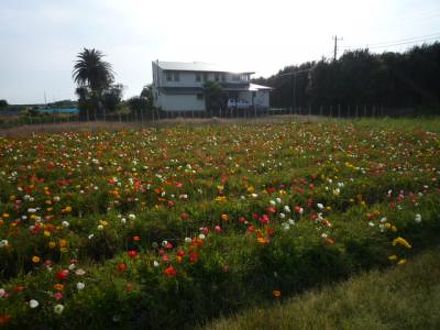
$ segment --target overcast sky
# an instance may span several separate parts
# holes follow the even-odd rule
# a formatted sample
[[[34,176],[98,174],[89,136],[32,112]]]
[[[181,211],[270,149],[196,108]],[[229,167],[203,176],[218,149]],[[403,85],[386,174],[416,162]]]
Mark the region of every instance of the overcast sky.
[[[429,41],[440,40],[440,0],[332,0],[288,0],[254,1],[230,0],[215,1],[203,0],[151,0],[0,0],[0,99],[6,99],[10,103],[43,103],[45,92],[49,101],[64,99],[74,99],[74,85],[71,75],[76,55],[85,47],[98,49],[107,55],[105,59],[111,63],[116,74],[116,82],[126,85],[125,98],[139,94],[143,86],[151,82],[151,61],[157,59],[166,61],[199,61],[229,65],[256,71],[256,75],[270,76],[285,66],[333,56],[333,34],[342,37],[340,55],[346,47],[371,47],[371,51],[380,52],[387,50],[400,51],[423,40]]]

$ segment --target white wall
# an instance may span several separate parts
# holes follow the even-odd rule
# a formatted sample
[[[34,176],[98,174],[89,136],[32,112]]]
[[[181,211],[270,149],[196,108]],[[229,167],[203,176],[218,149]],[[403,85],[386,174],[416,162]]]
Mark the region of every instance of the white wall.
[[[196,94],[178,95],[160,93],[157,104],[165,111],[205,111],[205,99],[198,100]]]
[[[174,81],[174,76],[172,73],[172,80],[167,82],[166,77],[166,71],[159,69],[158,72],[160,86],[173,87],[202,87],[205,81],[204,78],[204,72],[200,72],[201,81],[196,81],[196,72],[179,71],[179,81]],[[236,83],[238,84],[249,83],[249,80],[240,80],[236,81],[232,79],[233,75],[229,73],[225,73],[225,81],[222,80],[222,73],[218,73],[219,83],[225,82],[226,83]],[[207,75],[207,81],[216,81],[215,79],[216,73],[208,72]]]

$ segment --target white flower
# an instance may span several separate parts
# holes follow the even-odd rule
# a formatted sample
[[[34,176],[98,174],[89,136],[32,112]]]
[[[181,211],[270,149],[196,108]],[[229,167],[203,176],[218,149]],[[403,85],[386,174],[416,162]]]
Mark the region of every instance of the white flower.
[[[97,229],[101,231],[104,229],[104,226],[100,224],[100,225],[97,226]]]
[[[198,237],[200,238],[198,239],[205,240],[206,236],[202,233],[201,234],[200,233]]]
[[[60,201],[60,197],[58,196],[56,196],[52,199],[56,202],[59,202]]]
[[[273,200],[271,200],[270,203],[271,206],[275,206],[276,204],[277,203]]]
[[[134,214],[129,214],[128,218],[131,220],[135,220],[136,219],[136,215]]]
[[[29,302],[30,309],[31,308],[33,309],[38,307],[39,306],[39,302],[37,300],[33,299],[32,298]]]
[[[382,217],[380,220],[381,223],[385,223],[387,220],[387,218],[386,217]]]
[[[94,234],[90,234],[88,237],[89,241],[90,240],[94,237]]]
[[[70,225],[68,221],[63,221],[62,224],[62,226],[66,228],[70,226],[68,225]]]
[[[57,314],[61,314],[63,312],[64,308],[64,306],[60,304],[58,304],[54,306],[54,312]]]
[[[282,220],[283,219],[287,216],[283,213],[280,213],[279,216]]]
[[[294,225],[295,223],[296,222],[292,219],[289,219],[288,222],[290,225]]]
[[[258,196],[258,194],[254,193],[252,193],[251,196],[253,198],[257,198]]]
[[[283,230],[287,231],[287,229],[288,231],[290,227],[289,223],[283,223],[282,226]]]
[[[78,282],[76,286],[79,291],[84,289],[85,287],[85,283],[81,282]]]
[[[317,207],[322,210],[323,208],[324,210],[324,205],[321,203],[317,203]]]
[[[328,234],[324,233],[323,234],[322,232],[321,237],[325,239],[326,238],[328,237]]]
[[[284,210],[286,213],[290,213],[291,211],[290,207],[287,205],[285,207],[284,205]]]
[[[338,196],[340,195],[340,188],[337,188],[333,190],[333,195]]]
[[[126,220],[127,222],[126,218],[121,218],[121,222],[122,224],[126,224]]]
[[[368,224],[369,226],[373,227],[376,225],[371,221],[369,221]]]
[[[155,260],[153,263],[154,268],[155,267],[159,267],[160,265],[160,263],[159,262]]]
[[[75,272],[75,273],[77,276],[81,276],[85,275],[86,271],[81,268],[79,270],[78,268]]]
[[[277,197],[276,200],[276,201],[279,205],[282,201],[281,198]]]
[[[73,263],[71,263],[68,267],[69,270],[73,271],[75,269],[76,265]]]
[[[34,208],[29,208],[28,211],[28,213],[35,213],[38,211]]]
[[[0,288],[0,298],[4,298],[2,297],[6,296],[6,290],[4,288]]]
[[[8,247],[9,243],[8,240],[4,239],[0,241],[0,248],[3,248]]]
[[[169,243],[167,242],[169,241],[165,240],[161,243],[162,247],[164,247]]]
[[[189,237],[186,237],[184,241],[186,242],[184,243],[191,243],[192,241],[193,240]]]
[[[422,218],[421,214],[416,214],[415,218],[415,222],[417,223],[421,223],[422,222]]]

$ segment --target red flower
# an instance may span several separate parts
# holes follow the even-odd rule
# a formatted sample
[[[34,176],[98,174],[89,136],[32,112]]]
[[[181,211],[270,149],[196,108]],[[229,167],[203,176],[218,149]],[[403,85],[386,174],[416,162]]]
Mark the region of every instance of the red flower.
[[[53,294],[53,296],[57,301],[62,299],[63,298],[63,294],[61,292],[57,292]]]
[[[133,241],[140,241],[141,239],[139,235],[135,235],[134,237],[133,235]]]
[[[180,215],[181,220],[185,221],[189,219],[189,217],[188,213],[184,212]]]
[[[57,271],[56,277],[57,279],[62,280],[67,280],[69,274],[69,270],[65,269],[63,270],[62,270],[58,272]]]
[[[269,216],[267,214],[263,214],[259,219],[260,223],[263,224],[268,224],[269,222]]]
[[[189,260],[191,264],[195,264],[194,263],[198,262],[199,256],[200,255],[196,252],[191,252],[189,256]]]
[[[178,274],[177,273],[175,269],[171,264],[170,266],[165,269],[164,271],[164,275],[167,277],[172,278],[170,277],[174,277]]]
[[[126,263],[119,263],[117,266],[117,268],[119,272],[123,272],[127,270],[128,267]]]
[[[131,258],[133,258],[137,257],[138,253],[136,250],[129,250],[128,252],[128,256]]]

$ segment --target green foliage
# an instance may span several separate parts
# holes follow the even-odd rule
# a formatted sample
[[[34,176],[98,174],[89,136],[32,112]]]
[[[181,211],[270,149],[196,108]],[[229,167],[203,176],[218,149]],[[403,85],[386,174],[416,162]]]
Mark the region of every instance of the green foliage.
[[[0,272],[2,295],[1,317],[10,317],[9,325],[14,328],[176,328],[205,320],[242,308],[263,304],[344,279],[366,270],[404,265],[413,253],[436,245],[440,234],[439,157],[438,121],[370,121],[319,122],[302,125],[295,122],[289,123],[249,125],[228,125],[193,128],[174,128],[44,134],[34,134],[31,139],[18,137],[0,139],[0,152],[3,156],[0,171],[0,258],[5,266]],[[57,303],[65,307],[61,315],[54,312]],[[39,306],[31,308],[30,299],[38,300]]]
[[[352,116],[356,106],[383,106],[387,112],[383,113],[392,115],[391,108],[409,108],[417,110],[414,114],[437,114],[440,103],[440,84],[437,78],[440,74],[440,43],[415,47],[402,54],[389,52],[381,54],[372,54],[366,49],[345,52],[338,60],[323,59],[317,62],[310,62],[297,66],[286,67],[267,79],[261,78],[253,80],[258,83],[275,87],[271,94],[271,104],[275,107],[305,107],[312,106],[312,113],[319,113],[321,106],[329,107],[333,106],[335,110],[338,105],[342,107],[344,114],[351,106]]]

